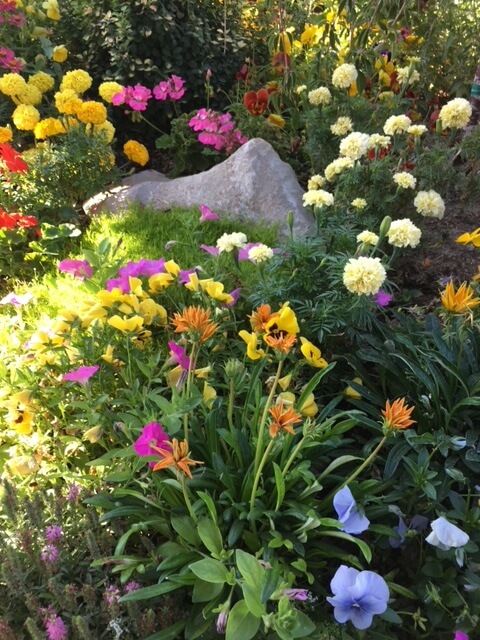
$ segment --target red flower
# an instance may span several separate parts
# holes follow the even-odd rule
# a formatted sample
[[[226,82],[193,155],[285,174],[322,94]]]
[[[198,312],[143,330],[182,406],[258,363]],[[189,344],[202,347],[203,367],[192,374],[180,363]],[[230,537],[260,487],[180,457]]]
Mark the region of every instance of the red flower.
[[[265,89],[261,89],[257,92],[253,91],[253,90],[246,93],[243,100],[245,106],[250,113],[255,116],[262,115],[267,107],[269,99],[269,92]]]
[[[21,155],[14,150],[9,144],[5,143],[0,145],[0,160],[2,160],[8,171],[21,173],[28,170],[28,166],[21,157]]]
[[[248,68],[247,64],[244,64],[241,69],[240,72],[236,73],[235,78],[238,80],[246,81],[248,76]]]
[[[0,229],[14,229],[16,225],[16,221],[14,217],[6,212],[2,210],[0,210]]]
[[[378,153],[378,159],[380,160],[387,156],[390,152],[391,150],[391,146],[386,147],[388,148],[381,148]],[[367,158],[370,160],[374,160],[375,158],[375,149],[370,149],[367,154]]]

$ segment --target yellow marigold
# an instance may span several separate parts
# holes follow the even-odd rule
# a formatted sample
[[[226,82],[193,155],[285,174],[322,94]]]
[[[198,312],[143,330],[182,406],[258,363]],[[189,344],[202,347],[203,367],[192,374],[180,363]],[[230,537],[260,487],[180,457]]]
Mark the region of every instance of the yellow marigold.
[[[53,88],[55,83],[54,78],[48,74],[42,71],[40,71],[31,76],[28,81],[28,85],[32,85],[36,87],[42,94],[47,92]]]
[[[34,106],[30,105],[22,105],[17,106],[12,115],[12,119],[17,129],[29,131],[34,129],[35,125],[39,122],[40,118],[40,113]]]
[[[59,45],[54,47],[52,54],[52,60],[57,63],[61,63],[65,62],[68,56],[68,52],[67,48],[63,45]]]
[[[111,105],[113,96],[121,92],[123,88],[119,83],[112,81],[108,81],[101,83],[98,89],[98,93],[103,100]]]
[[[0,92],[10,97],[17,96],[24,90],[26,86],[26,82],[20,74],[16,73],[8,73],[0,77]]]
[[[76,114],[79,120],[85,124],[101,125],[106,121],[107,115],[106,107],[102,103],[94,101],[87,101],[82,103]]]
[[[42,94],[38,88],[33,85],[26,84],[23,90],[18,94],[18,98],[20,102],[26,105],[37,105],[41,103],[42,98]]]
[[[7,127],[0,126],[0,144],[7,143],[11,141],[13,136],[11,129]]]
[[[105,142],[109,143],[113,140],[115,133],[115,129],[113,125],[107,120],[101,124],[90,126],[92,125],[87,125],[87,133],[93,132],[94,135],[102,136],[104,138]]]
[[[92,77],[85,71],[78,69],[66,73],[63,78],[60,87],[60,91],[63,91],[67,89],[73,90],[76,94],[81,95],[91,87],[92,83]]]
[[[55,105],[59,113],[69,115],[75,115],[82,104],[82,101],[77,94],[73,89],[66,89],[55,93],[54,99],[55,101]]]
[[[462,128],[466,127],[470,119],[472,112],[472,107],[469,102],[469,101],[463,98],[455,98],[442,107],[440,111],[439,118],[441,121],[443,128]]]
[[[149,160],[149,156],[148,151],[145,146],[138,142],[134,140],[130,140],[125,143],[123,147],[123,151],[129,160],[141,166],[145,166]]]
[[[34,134],[36,139],[40,139],[42,140],[60,134],[67,133],[62,123],[56,118],[51,117],[39,121],[36,125],[34,129]]]

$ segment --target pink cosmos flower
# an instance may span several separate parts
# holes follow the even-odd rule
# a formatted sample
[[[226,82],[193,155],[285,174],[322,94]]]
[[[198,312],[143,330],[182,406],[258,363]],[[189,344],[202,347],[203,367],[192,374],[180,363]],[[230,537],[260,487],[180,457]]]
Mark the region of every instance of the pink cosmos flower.
[[[152,445],[160,448],[164,448],[170,444],[168,436],[164,431],[163,426],[159,423],[153,422],[144,426],[144,427],[140,436],[135,442],[133,446],[134,451],[141,457],[156,456],[160,455],[152,447]],[[150,462],[149,465],[151,467],[155,466],[156,462]]]
[[[200,217],[200,223],[202,223],[210,221],[216,221],[220,220],[219,216],[212,211],[205,205],[200,205],[201,216]]]
[[[98,364],[93,366],[82,366],[63,375],[63,381],[77,382],[85,386],[88,381],[99,369]]]
[[[93,270],[89,263],[85,260],[62,260],[58,265],[59,271],[71,274],[74,277],[83,280],[90,278],[93,274]]]

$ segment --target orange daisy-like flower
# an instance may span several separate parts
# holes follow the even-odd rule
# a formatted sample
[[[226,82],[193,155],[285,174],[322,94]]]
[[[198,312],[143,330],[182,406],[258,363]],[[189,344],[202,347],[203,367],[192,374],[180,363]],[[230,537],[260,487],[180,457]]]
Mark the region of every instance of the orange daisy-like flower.
[[[270,408],[269,412],[273,419],[273,421],[270,425],[269,431],[272,438],[276,437],[281,431],[285,431],[291,434],[294,434],[294,430],[292,425],[296,424],[302,421],[302,417],[299,413],[295,412],[292,406],[288,406],[285,410],[283,400],[278,403]]]
[[[192,480],[192,475],[189,467],[199,464],[205,464],[201,461],[195,461],[188,457],[188,445],[186,441],[179,442],[176,438],[173,438],[171,445],[171,450],[167,449],[163,449],[150,444],[150,447],[161,455],[164,458],[153,467],[153,471],[157,471],[171,467],[186,474]]]
[[[279,316],[278,312],[272,313],[270,305],[266,304],[259,306],[249,317],[250,323],[253,331],[257,333],[263,332],[268,322],[274,317]]]
[[[193,341],[203,343],[210,339],[212,335],[217,331],[218,324],[211,321],[210,316],[210,311],[199,307],[192,306],[185,308],[180,314],[175,312],[172,324],[174,325],[176,333],[189,332]]]
[[[406,403],[404,398],[400,398],[391,403],[387,400],[384,410],[381,411],[384,418],[384,429],[397,430],[406,429],[417,422],[409,418],[415,407],[409,407]]]
[[[480,304],[480,298],[476,297],[473,288],[465,282],[461,284],[456,292],[452,280],[447,285],[441,297],[441,301],[447,312],[454,313],[467,313]]]
[[[288,354],[293,347],[297,341],[296,336],[291,334],[285,334],[281,333],[276,335],[271,334],[264,337],[265,342],[271,347],[275,350],[285,352],[283,353]]]

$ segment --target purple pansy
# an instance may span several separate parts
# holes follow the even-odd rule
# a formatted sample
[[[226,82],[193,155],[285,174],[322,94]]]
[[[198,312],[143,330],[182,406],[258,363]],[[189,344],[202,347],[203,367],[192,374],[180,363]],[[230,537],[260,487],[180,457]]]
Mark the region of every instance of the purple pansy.
[[[78,279],[83,280],[90,278],[93,274],[93,269],[90,265],[86,260],[62,260],[58,265],[59,271],[67,273]]]
[[[85,385],[88,381],[99,369],[99,365],[95,365],[91,366],[82,366],[75,370],[72,370],[63,375],[63,381],[77,382],[83,385]]]
[[[356,629],[363,630],[371,626],[374,615],[386,612],[389,595],[389,589],[384,579],[376,573],[369,571],[362,571],[342,565],[337,570],[330,584],[334,596],[325,598],[334,608],[334,617],[337,622],[344,623],[350,620]]]
[[[184,371],[188,371],[190,368],[190,358],[186,355],[185,348],[178,344],[173,341],[169,341],[168,345],[172,355],[173,362],[180,366]]]
[[[454,640],[469,640],[469,636],[465,633],[461,631],[455,631],[455,635]]]
[[[339,522],[343,524],[342,530],[349,534],[359,534],[368,529],[370,522],[366,516],[360,514],[354,498],[348,486],[345,486],[336,493],[333,499],[333,505],[337,514]]]
[[[156,456],[160,455],[152,447],[152,445],[159,448],[165,448],[169,443],[168,435],[164,432],[163,427],[160,423],[153,422],[144,426],[144,427],[140,436],[135,442],[133,446],[134,451],[141,457]],[[156,462],[150,462],[148,466],[155,467]]]
[[[399,524],[392,528],[399,534],[400,538],[389,537],[389,543],[392,548],[400,548],[405,543],[407,531],[415,531],[420,534],[426,527],[428,523],[428,518],[420,515],[415,515],[412,519],[409,526],[407,527],[405,522],[401,516],[399,516]]]

